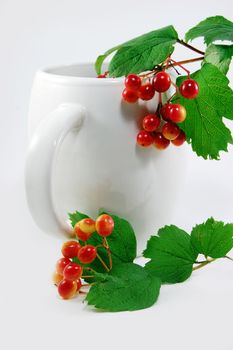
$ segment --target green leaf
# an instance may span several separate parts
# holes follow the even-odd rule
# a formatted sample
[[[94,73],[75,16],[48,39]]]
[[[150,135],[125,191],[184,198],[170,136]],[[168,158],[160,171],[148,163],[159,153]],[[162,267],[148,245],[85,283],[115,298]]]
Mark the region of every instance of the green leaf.
[[[198,37],[204,37],[205,44],[209,44],[217,40],[226,40],[233,41],[233,23],[222,16],[213,16],[215,17],[210,17],[202,21],[197,25],[189,30],[186,34],[185,37],[186,41],[192,40]]]
[[[88,218],[88,216],[80,212],[77,211],[73,213],[68,213],[69,219],[71,223],[72,227],[74,227],[76,223],[80,221],[85,218]]]
[[[178,36],[173,26],[168,26],[148,33],[131,40],[121,45],[120,47],[112,59],[109,66],[109,72],[111,77],[117,77],[127,75],[130,73],[138,73],[149,70],[153,69],[157,65],[161,63],[172,53],[174,49],[173,45],[177,42]]]
[[[104,61],[109,55],[120,48],[121,45],[119,45],[117,46],[112,48],[108,50],[103,54],[98,56],[95,63],[95,68],[97,75],[100,75],[101,73],[101,68]]]
[[[216,66],[223,74],[227,74],[231,61],[233,54],[233,45],[220,45],[210,44],[207,48],[206,52],[205,53],[205,57],[203,63],[210,63]]]
[[[185,281],[192,273],[192,267],[198,255],[191,244],[190,235],[183,230],[173,225],[162,227],[158,232],[158,236],[153,236],[148,240],[146,249],[143,253],[144,257],[152,259],[146,264],[145,268],[152,274],[160,278],[162,282],[171,283],[176,283]]]
[[[192,231],[191,236],[191,243],[200,254],[214,258],[219,258],[223,257],[232,249],[233,245],[233,224],[225,224],[220,221],[215,221],[212,217],[205,222],[205,223],[195,226]]]
[[[115,312],[120,311],[133,311],[147,308],[153,305],[158,298],[161,284],[160,280],[156,277],[151,275],[146,269],[136,264],[130,263],[115,266],[109,274],[96,274],[96,280],[99,282],[92,286],[86,298],[89,305],[93,305],[97,308],[102,310]]]
[[[191,75],[191,78],[197,81],[200,89],[198,97],[195,99],[190,100],[186,99],[181,96],[179,103],[183,105],[186,108],[187,114],[186,120],[180,124],[181,129],[183,129],[186,135],[188,142],[191,142],[193,151],[194,151],[205,159],[219,159],[219,152],[222,150],[227,151],[228,147],[228,143],[232,143],[232,138],[230,130],[225,125],[223,122],[222,117],[233,119],[233,92],[228,85],[229,81],[225,75],[220,72],[218,68],[208,63],[209,64],[204,64],[202,68]],[[183,81],[187,79],[187,77],[178,77],[176,82],[179,87]]]

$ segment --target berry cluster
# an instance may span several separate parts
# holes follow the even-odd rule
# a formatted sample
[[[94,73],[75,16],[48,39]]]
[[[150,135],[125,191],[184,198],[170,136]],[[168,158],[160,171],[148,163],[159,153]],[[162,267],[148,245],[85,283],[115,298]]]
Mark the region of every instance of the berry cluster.
[[[82,286],[86,286],[89,284],[83,284],[82,280],[92,276],[85,276],[84,271],[94,271],[91,267],[85,266],[91,263],[98,257],[108,272],[112,267],[112,263],[110,249],[108,245],[106,237],[110,235],[114,228],[114,222],[111,216],[102,213],[95,221],[90,218],[81,219],[74,227],[74,233],[79,241],[74,240],[68,241],[63,244],[61,250],[63,257],[58,260],[56,264],[56,269],[53,275],[53,281],[56,286],[57,284],[59,295],[64,299],[69,299],[79,292]],[[103,238],[103,244],[96,246],[90,245],[86,242],[95,232]],[[101,247],[106,248],[109,256],[109,268],[99,256],[97,251]],[[78,258],[79,263],[75,262]]]
[[[180,66],[188,72],[188,79],[184,81],[179,88],[173,83],[169,74],[164,70],[158,72],[154,71],[141,75],[130,74],[125,79],[125,88],[122,93],[123,100],[129,103],[135,103],[139,98],[146,101],[152,99],[157,91],[159,94],[159,104],[155,113],[152,113],[145,116],[142,123],[142,129],[137,136],[137,142],[140,146],[147,147],[153,145],[158,149],[164,149],[168,147],[170,143],[174,144],[176,146],[182,145],[186,139],[185,133],[181,130],[177,124],[183,122],[186,117],[186,110],[181,104],[175,103],[170,103],[171,98],[163,105],[161,94],[165,92],[173,85],[176,89],[176,93],[179,97],[180,94],[187,99],[193,99],[197,97],[199,92],[199,88],[197,82],[190,78],[190,73],[182,66]],[[166,63],[166,67],[169,62],[175,62],[171,60]],[[146,83],[141,83],[146,80]]]

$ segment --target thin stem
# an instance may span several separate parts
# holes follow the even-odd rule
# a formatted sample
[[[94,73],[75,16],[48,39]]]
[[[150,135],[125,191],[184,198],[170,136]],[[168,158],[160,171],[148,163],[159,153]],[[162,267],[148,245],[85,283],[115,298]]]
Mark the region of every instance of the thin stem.
[[[194,271],[199,269],[216,260],[217,259],[210,259],[208,260],[207,260],[203,262],[202,262],[197,266],[194,267],[193,270]]]
[[[81,278],[83,279],[86,278],[94,278],[96,276],[86,275],[87,276],[84,275],[83,274]]]
[[[180,61],[174,63],[166,64],[166,60],[161,69],[161,66],[157,66],[154,70],[144,74],[140,74],[138,75],[142,78],[145,78],[155,74],[155,73],[164,69],[174,68],[175,66],[184,65],[182,64],[187,64],[203,60],[205,58],[203,57],[196,57],[198,58],[194,58]]]
[[[108,254],[109,261],[110,271],[112,268],[112,257],[110,249],[108,244],[107,239],[106,237],[103,237],[103,242]]]
[[[93,283],[88,283],[82,284],[82,287],[87,287],[97,284],[97,282],[91,282]]]
[[[206,54],[204,52],[200,50],[185,42],[183,40],[177,39],[177,42],[182,45],[190,49],[191,50],[200,54],[202,55]]]
[[[223,257],[226,258],[232,261],[233,261],[233,258],[232,258],[228,256]]]
[[[179,63],[175,61],[171,59],[170,60],[174,67],[174,64],[177,64],[177,66],[179,66],[181,68],[188,74],[188,78],[190,78],[190,71],[186,69],[183,65],[181,65],[180,61],[179,64],[176,63]]]
[[[110,270],[107,266],[103,260],[100,256],[101,255],[97,254],[97,257],[100,261],[108,273]]]
[[[89,267],[83,266],[83,269],[87,269],[85,270],[96,272],[93,268]]]

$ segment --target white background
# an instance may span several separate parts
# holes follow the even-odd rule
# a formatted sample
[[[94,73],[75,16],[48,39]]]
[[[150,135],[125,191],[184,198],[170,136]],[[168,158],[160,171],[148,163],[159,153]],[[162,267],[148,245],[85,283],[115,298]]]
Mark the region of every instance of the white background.
[[[103,0],[96,1],[66,0],[0,0],[0,97],[1,105],[0,120],[0,154],[1,162],[0,183],[1,243],[0,254],[1,262],[0,313],[2,321],[0,343],[1,349],[78,349],[82,348],[111,349],[140,349],[149,348],[181,350],[190,349],[233,350],[232,327],[233,264],[228,261],[216,262],[195,274],[184,284],[162,287],[160,299],[154,307],[139,312],[114,314],[94,312],[83,305],[80,300],[62,301],[57,297],[56,291],[50,283],[50,275],[59,252],[61,242],[40,232],[31,219],[26,204],[23,182],[23,174],[27,141],[27,113],[30,90],[35,70],[39,67],[54,64],[88,61],[93,61],[98,54],[115,45],[145,32],[170,24],[174,25],[182,38],[187,29],[206,17],[221,14],[232,20],[233,6],[232,0],[161,1]],[[183,189],[185,201],[180,204],[176,211],[175,222],[187,229],[211,215],[226,221],[233,221],[233,180],[233,147],[229,147],[229,154],[223,154],[221,162],[200,160],[190,152],[190,161],[188,174],[184,179]],[[176,57],[185,57],[186,51],[182,49]],[[201,41],[196,41],[196,45],[202,46]],[[229,77],[233,77],[231,69]]]

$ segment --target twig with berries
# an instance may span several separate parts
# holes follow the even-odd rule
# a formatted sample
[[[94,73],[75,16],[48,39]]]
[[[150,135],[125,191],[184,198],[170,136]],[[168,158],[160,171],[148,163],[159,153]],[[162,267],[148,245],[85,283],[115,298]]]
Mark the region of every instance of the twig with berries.
[[[110,249],[106,238],[111,234],[114,228],[114,222],[111,216],[106,214],[103,214],[98,217],[96,221],[90,218],[85,218],[76,223],[74,227],[74,233],[79,241],[71,240],[64,243],[61,250],[63,257],[58,260],[56,266],[56,271],[54,272],[53,279],[55,285],[57,285],[59,295],[64,299],[69,299],[81,291],[82,286],[91,286],[94,282],[84,284],[83,279],[93,279],[94,277],[95,269],[89,266],[97,258],[103,266],[107,273],[112,269],[112,258]],[[95,245],[85,244],[94,234],[98,234],[102,239],[102,244]],[[109,267],[98,253],[98,248],[102,248],[106,249],[109,261]]]

